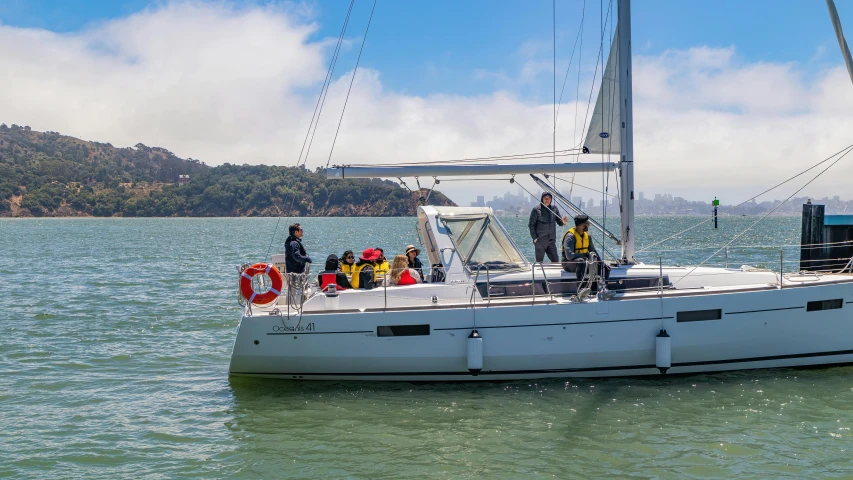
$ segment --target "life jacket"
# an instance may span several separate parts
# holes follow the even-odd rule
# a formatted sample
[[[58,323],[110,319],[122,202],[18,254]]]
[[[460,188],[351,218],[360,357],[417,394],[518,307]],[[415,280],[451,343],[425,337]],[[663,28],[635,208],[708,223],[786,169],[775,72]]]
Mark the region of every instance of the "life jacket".
[[[386,260],[381,263],[377,264],[374,268],[374,277],[375,279],[379,278],[383,278],[390,270],[390,265]]]
[[[411,276],[408,269],[403,271],[398,282],[398,285],[412,285],[417,284],[417,280]]]
[[[342,262],[340,264],[340,271],[345,274],[350,275],[353,273],[353,269],[355,266],[355,264],[349,264]]]
[[[331,284],[337,285],[336,286],[337,291],[345,290],[347,289],[337,284],[336,280],[337,272],[333,272],[331,273],[321,273],[321,289],[326,292],[326,287]]]
[[[361,273],[365,268],[369,267],[373,277],[372,279],[375,283],[375,266],[370,263],[364,263],[360,265],[356,264],[352,266],[352,278],[350,281],[350,283],[354,289],[363,288],[368,289],[373,287],[373,285],[362,285],[361,278]]]
[[[590,242],[588,232],[584,232],[582,238],[573,226],[565,232],[561,240],[561,250],[564,259],[568,259],[565,250],[565,238],[570,233],[574,235],[575,239],[575,249],[573,253],[580,254],[588,254]]]

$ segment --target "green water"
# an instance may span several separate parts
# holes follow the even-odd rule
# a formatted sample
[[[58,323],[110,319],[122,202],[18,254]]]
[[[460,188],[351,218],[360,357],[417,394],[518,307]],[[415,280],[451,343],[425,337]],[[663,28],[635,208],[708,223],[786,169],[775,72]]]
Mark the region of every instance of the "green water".
[[[787,369],[648,379],[570,380],[451,384],[425,383],[295,383],[227,377],[227,366],[240,310],[235,300],[236,264],[265,258],[277,219],[31,219],[0,222],[0,477],[29,478],[613,478],[626,476],[672,478],[782,478],[853,477],[853,367],[800,370]],[[318,263],[327,253],[382,245],[392,254],[417,241],[412,219],[302,218],[308,250]],[[692,251],[663,251],[664,263],[696,263],[714,252],[705,247],[725,243],[755,218],[723,218],[719,232],[705,226],[659,248],[692,247]],[[735,242],[740,245],[777,245],[798,243],[799,218],[775,218]],[[696,223],[696,218],[642,217],[637,226],[646,244]],[[729,263],[778,266],[778,249],[732,248]],[[529,255],[525,217],[502,220]],[[785,249],[784,259],[796,261],[796,248]],[[279,250],[284,222],[272,251]],[[657,263],[657,252],[642,258]]]

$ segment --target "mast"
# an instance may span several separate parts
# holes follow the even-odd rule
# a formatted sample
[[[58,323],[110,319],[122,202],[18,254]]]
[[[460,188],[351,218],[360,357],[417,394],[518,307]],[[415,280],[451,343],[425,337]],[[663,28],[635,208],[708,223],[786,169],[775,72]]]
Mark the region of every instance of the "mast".
[[[617,56],[620,86],[620,96],[619,101],[622,108],[622,121],[620,134],[621,148],[619,166],[621,180],[620,187],[621,206],[620,206],[622,246],[622,260],[627,263],[635,263],[634,256],[635,250],[634,187],[633,162],[633,121],[632,88],[631,35],[630,0],[618,0],[618,22],[617,27],[618,37]]]

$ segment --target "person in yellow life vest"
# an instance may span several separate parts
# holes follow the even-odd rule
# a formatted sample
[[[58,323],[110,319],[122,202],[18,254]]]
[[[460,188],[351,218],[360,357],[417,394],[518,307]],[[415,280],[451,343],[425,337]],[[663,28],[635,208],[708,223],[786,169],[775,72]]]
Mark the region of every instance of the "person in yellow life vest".
[[[590,253],[598,254],[593,244],[592,239],[588,232],[590,224],[589,217],[583,213],[574,217],[575,227],[569,229],[564,233],[562,241],[562,261],[564,270],[568,272],[576,272],[579,279],[582,278],[586,269],[586,262],[591,258]]]
[[[354,254],[352,250],[345,250],[341,256],[338,270],[343,273],[347,275],[348,279],[352,276],[354,265],[355,267],[355,259]]]
[[[350,282],[354,289],[370,289],[374,288],[376,280],[375,273],[376,262],[381,254],[373,248],[367,248],[362,253],[358,262],[352,267],[352,277]]]
[[[376,261],[376,266],[374,267],[375,279],[377,283],[379,283],[384,280],[385,275],[389,272],[390,266],[388,261],[384,254],[384,250],[379,247],[375,247],[374,251],[379,253],[379,257]]]

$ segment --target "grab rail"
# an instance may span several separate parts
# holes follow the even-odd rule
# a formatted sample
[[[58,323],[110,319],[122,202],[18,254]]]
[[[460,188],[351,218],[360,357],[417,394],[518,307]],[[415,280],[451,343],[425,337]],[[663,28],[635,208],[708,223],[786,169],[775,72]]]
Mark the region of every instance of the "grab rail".
[[[531,266],[532,282],[532,303],[535,304],[536,290],[535,272],[535,268],[538,263],[542,272],[543,278],[545,285],[545,290],[548,297],[548,302],[552,301],[552,296],[548,279],[544,269],[544,262],[536,262]]]
[[[486,272],[486,299],[487,305],[490,305],[490,274],[489,265],[482,263],[478,263],[475,273],[474,283],[471,296],[471,301],[472,309],[475,305],[474,295],[477,290],[477,282],[479,275],[480,269],[485,266]]]

